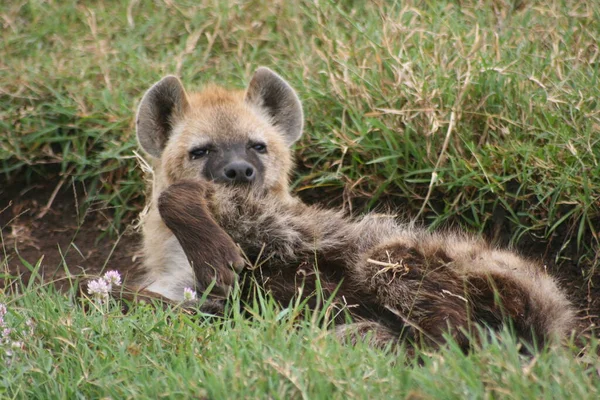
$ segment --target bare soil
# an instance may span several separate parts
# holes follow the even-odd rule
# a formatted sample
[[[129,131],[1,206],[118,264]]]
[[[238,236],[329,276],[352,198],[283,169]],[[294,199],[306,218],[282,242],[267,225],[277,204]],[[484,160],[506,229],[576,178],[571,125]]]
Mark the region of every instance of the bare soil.
[[[40,272],[45,282],[53,282],[62,288],[66,283],[66,270],[75,275],[97,275],[106,270],[115,269],[125,275],[133,273],[140,262],[140,235],[133,227],[133,216],[125,223],[123,230],[108,232],[112,222],[112,210],[91,205],[85,212],[81,212],[86,198],[83,188],[66,184],[57,186],[59,179],[42,179],[26,184],[24,179],[16,179],[11,183],[0,183],[0,225],[1,231],[0,266],[6,258],[8,270],[0,274],[0,291],[13,281],[10,277],[20,276],[27,282],[32,273],[26,265],[34,266],[40,261]],[[598,335],[597,327],[600,322],[600,274],[596,274],[587,280],[581,270],[587,266],[564,263],[558,266],[548,261],[547,268],[559,281],[579,310],[581,331],[588,335]],[[309,191],[300,193],[305,201],[340,205],[348,200],[338,191],[321,192]],[[552,260],[551,243],[535,242],[521,245],[521,252],[533,258]]]
[[[112,210],[100,207],[91,206],[84,212],[79,212],[84,208],[85,196],[82,189],[67,184],[57,189],[58,178],[54,180],[39,181],[26,185],[19,180],[0,189],[0,225],[2,236],[2,244],[0,252],[0,266],[6,258],[10,277],[21,275],[27,282],[31,274],[27,264],[34,267],[40,261],[40,272],[45,281],[53,281],[62,285],[67,270],[73,275],[96,275],[105,270],[116,269],[126,274],[139,264],[140,235],[133,228],[129,220],[122,232],[109,231],[112,221]],[[0,278],[0,289],[6,285],[5,279]]]

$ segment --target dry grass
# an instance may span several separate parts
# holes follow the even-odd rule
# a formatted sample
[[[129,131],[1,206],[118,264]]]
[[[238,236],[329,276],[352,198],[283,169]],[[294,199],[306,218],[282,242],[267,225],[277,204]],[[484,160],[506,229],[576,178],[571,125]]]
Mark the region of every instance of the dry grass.
[[[1,173],[6,178],[46,174],[59,182],[72,176],[87,183],[91,202],[105,202],[116,207],[116,225],[126,212],[139,210],[142,181],[132,153],[136,147],[132,123],[135,105],[145,88],[166,73],[178,73],[192,87],[214,81],[241,87],[258,65],[268,65],[283,73],[299,91],[307,112],[307,134],[298,151],[305,172],[297,178],[297,189],[331,186],[346,188],[346,198],[369,197],[371,207],[382,195],[395,201],[406,213],[422,215],[433,227],[458,222],[474,230],[491,232],[499,242],[543,239],[551,244],[548,257],[576,257],[569,262],[584,261],[589,271],[597,267],[599,214],[599,150],[598,19],[600,7],[594,2],[438,2],[427,5],[416,2],[392,5],[382,0],[363,4],[320,2],[239,2],[226,5],[209,2],[104,3],[86,6],[74,2],[22,1],[1,6],[2,27],[0,98],[3,105],[0,122],[6,133],[0,137]]]
[[[594,1],[514,2],[500,0],[465,2],[319,2],[240,2],[178,1],[81,4],[75,2],[27,1],[5,3],[0,9],[2,29],[0,96],[0,125],[6,133],[0,137],[0,171],[5,181],[41,174],[57,181],[73,178],[86,184],[90,205],[115,207],[115,227],[126,214],[140,210],[143,183],[132,152],[136,148],[132,115],[143,90],[166,73],[177,73],[191,87],[212,81],[241,88],[258,65],[267,65],[281,72],[299,92],[306,108],[307,130],[297,154],[303,172],[296,177],[296,189],[343,187],[346,200],[366,198],[368,207],[389,199],[409,215],[418,215],[434,227],[458,223],[472,230],[485,232],[501,243],[515,243],[559,264],[580,265],[590,277],[598,266],[600,213],[600,177],[598,53],[600,6]]]
[[[199,87],[209,81],[242,88],[256,67],[263,64],[280,72],[300,93],[307,118],[305,137],[296,149],[300,169],[293,182],[297,192],[338,193],[357,211],[387,202],[435,227],[458,225],[487,234],[499,243],[510,242],[538,258],[587,277],[590,304],[600,256],[600,134],[599,80],[600,6],[597,1],[346,1],[228,1],[188,0],[83,2],[51,0],[12,1],[0,4],[0,190],[15,182],[27,185],[36,175],[53,182],[58,191],[85,188],[87,202],[76,207],[111,210],[113,227],[141,210],[144,195],[142,173],[136,162],[133,114],[144,90],[166,73],[178,73],[189,87]],[[438,354],[421,354],[422,366],[397,362],[401,354],[388,354],[363,346],[343,347],[323,330],[318,316],[298,321],[299,307],[281,308],[265,298],[250,306],[251,321],[237,314],[223,321],[192,319],[173,310],[136,309],[125,318],[113,307],[85,314],[72,297],[56,293],[52,287],[37,287],[33,279],[22,295],[7,297],[0,292],[0,302],[10,302],[8,320],[17,327],[26,315],[38,324],[24,351],[0,378],[0,393],[13,397],[165,397],[374,398],[394,397],[427,398],[502,397],[511,398],[578,397],[596,398],[600,389],[593,340],[588,355],[576,359],[570,351],[543,351],[525,360],[507,332],[501,345],[494,340],[468,356],[451,346]],[[5,259],[9,236],[1,237]],[[38,266],[27,264],[35,276]]]

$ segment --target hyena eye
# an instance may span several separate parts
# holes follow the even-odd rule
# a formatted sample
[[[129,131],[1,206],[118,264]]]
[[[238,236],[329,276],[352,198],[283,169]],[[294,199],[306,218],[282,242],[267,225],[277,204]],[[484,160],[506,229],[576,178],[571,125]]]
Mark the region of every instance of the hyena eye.
[[[190,154],[190,158],[193,160],[198,159],[205,156],[209,154],[210,150],[206,147],[199,147],[201,148],[196,148],[191,150],[189,154]]]
[[[251,147],[253,149],[257,152],[263,154],[261,153],[266,153],[267,149],[267,148],[266,144],[262,143],[254,143],[256,144],[252,144]]]

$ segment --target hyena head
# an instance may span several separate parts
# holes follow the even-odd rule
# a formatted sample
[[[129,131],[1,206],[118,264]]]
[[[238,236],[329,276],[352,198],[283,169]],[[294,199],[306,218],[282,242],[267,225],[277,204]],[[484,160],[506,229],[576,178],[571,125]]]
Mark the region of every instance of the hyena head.
[[[183,179],[211,181],[221,184],[243,186],[253,190],[288,191],[288,176],[292,166],[291,145],[302,135],[303,121],[302,106],[295,92],[286,81],[268,68],[261,67],[255,73],[245,91],[233,91],[211,86],[198,93],[187,94],[178,78],[171,76],[165,77],[150,88],[143,97],[138,110],[136,122],[138,140],[142,148],[151,156],[157,159],[155,187],[159,191],[171,184]]]

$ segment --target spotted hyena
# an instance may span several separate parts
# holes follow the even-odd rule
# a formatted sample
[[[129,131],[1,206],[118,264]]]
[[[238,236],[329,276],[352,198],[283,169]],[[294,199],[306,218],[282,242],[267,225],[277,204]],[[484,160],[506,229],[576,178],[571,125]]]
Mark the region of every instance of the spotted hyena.
[[[202,294],[210,288],[212,298],[225,299],[236,279],[240,276],[242,295],[250,295],[258,284],[284,306],[300,295],[312,307],[320,307],[323,298],[344,305],[353,322],[341,317],[336,329],[343,336],[358,337],[368,332],[375,343],[406,340],[440,344],[447,333],[466,348],[472,327],[484,325],[494,332],[510,321],[520,338],[538,342],[566,335],[574,323],[571,306],[552,278],[535,263],[507,250],[497,249],[480,239],[463,233],[432,233],[399,221],[392,215],[371,214],[358,218],[350,217],[339,211],[306,204],[290,193],[288,181],[293,164],[292,145],[301,137],[303,126],[302,106],[295,92],[286,81],[268,68],[258,68],[244,92],[209,86],[197,93],[187,93],[177,77],[167,76],[150,88],[143,97],[137,115],[137,133],[140,145],[150,157],[154,167],[154,178],[148,213],[144,221],[144,284],[148,289],[176,301],[182,300],[184,287],[192,287]]]

